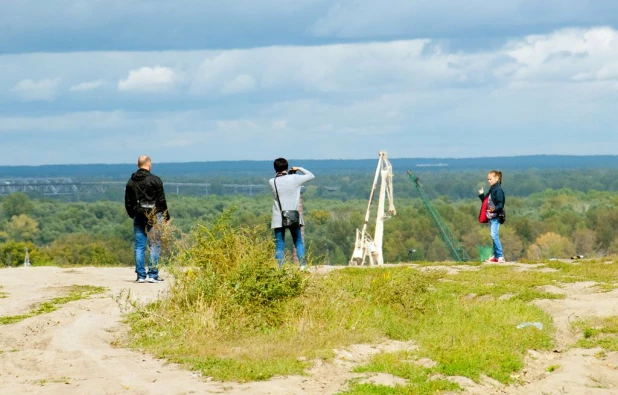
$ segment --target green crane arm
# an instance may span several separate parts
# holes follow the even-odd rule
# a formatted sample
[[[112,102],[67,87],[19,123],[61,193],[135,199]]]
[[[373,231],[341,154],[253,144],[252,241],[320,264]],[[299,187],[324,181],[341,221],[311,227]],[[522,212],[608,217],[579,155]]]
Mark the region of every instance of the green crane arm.
[[[412,172],[408,170],[407,173],[418,191],[422,201],[427,209],[431,218],[438,230],[441,238],[449,250],[453,259],[459,262],[464,262],[471,261],[464,248],[446,224],[439,213],[435,208],[421,186],[419,178],[415,176]]]

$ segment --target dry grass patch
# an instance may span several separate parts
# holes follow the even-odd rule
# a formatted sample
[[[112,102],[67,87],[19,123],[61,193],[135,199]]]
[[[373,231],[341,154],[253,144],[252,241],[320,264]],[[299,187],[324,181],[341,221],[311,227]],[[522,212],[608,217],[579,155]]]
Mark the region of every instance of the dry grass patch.
[[[6,325],[18,322],[31,317],[46,313],[50,313],[58,309],[62,305],[74,301],[86,298],[95,294],[104,292],[107,288],[87,285],[74,285],[67,287],[62,287],[61,293],[62,292],[67,294],[64,296],[54,298],[49,301],[41,303],[32,307],[31,311],[23,315],[7,316],[0,317],[0,325]]]

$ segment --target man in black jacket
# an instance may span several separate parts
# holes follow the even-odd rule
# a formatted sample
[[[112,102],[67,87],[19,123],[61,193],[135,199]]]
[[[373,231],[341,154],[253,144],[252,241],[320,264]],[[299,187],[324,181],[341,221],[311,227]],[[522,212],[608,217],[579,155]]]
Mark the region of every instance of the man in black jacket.
[[[135,248],[134,248],[137,279],[138,283],[150,282],[151,283],[162,282],[163,280],[158,274],[158,264],[161,246],[161,241],[157,234],[156,227],[153,232],[154,222],[160,223],[170,220],[162,181],[159,177],[151,173],[152,163],[150,157],[144,155],[138,158],[138,170],[131,177],[126,186],[125,193],[125,206],[127,213],[134,221]],[[147,274],[145,268],[145,255],[147,243],[149,246],[150,256]]]

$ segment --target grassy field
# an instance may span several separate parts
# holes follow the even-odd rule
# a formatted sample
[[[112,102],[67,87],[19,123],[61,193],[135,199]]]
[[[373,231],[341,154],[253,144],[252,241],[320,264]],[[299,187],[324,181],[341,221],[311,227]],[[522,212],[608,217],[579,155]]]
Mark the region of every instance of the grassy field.
[[[434,264],[380,268],[347,268],[322,274],[302,272],[292,267],[276,269],[270,237],[257,229],[233,229],[223,220],[213,228],[197,228],[173,258],[172,271],[176,279],[167,298],[135,309],[127,318],[132,328],[128,342],[131,346],[184,365],[216,380],[255,381],[282,375],[302,374],[316,358],[328,360],[334,356],[333,349],[361,343],[375,343],[390,339],[415,342],[418,350],[377,354],[366,364],[356,368],[356,372],[385,372],[406,379],[406,386],[391,387],[351,381],[347,394],[435,393],[444,390],[457,390],[458,386],[444,377],[463,376],[478,381],[484,375],[504,383],[512,383],[523,366],[527,350],[550,350],[554,344],[554,328],[550,316],[529,302],[535,299],[561,299],[564,295],[545,291],[543,286],[595,280],[604,291],[615,288],[615,262],[586,262],[576,264],[550,261],[535,265],[467,267],[453,275]],[[602,334],[618,332],[615,320],[598,323],[581,323],[587,342],[596,345],[604,341]],[[541,322],[543,329],[516,327],[523,322]],[[421,359],[434,361],[433,367],[424,367],[416,362]]]

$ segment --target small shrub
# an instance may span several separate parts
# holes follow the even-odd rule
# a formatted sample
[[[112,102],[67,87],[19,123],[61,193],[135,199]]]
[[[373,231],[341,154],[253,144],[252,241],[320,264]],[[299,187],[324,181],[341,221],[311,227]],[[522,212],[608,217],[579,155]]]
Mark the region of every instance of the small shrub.
[[[539,260],[555,257],[564,258],[572,256],[575,252],[575,246],[568,238],[552,232],[548,232],[540,236],[528,249],[526,253],[527,258]]]
[[[35,264],[42,263],[49,259],[46,254],[41,252],[32,242],[24,242],[8,241],[4,243],[0,243],[0,265],[13,266],[23,265],[25,258],[26,247],[29,251],[30,263]]]
[[[279,269],[275,263],[272,237],[261,227],[233,227],[230,223],[230,212],[226,212],[213,227],[196,226],[188,239],[182,241],[189,246],[185,249],[179,248],[174,276],[178,279],[171,288],[172,298],[169,303],[185,307],[200,305],[214,310],[214,314],[220,322],[213,327],[218,330],[234,330],[240,327],[267,327],[276,326],[280,321],[281,304],[287,300],[299,296],[304,289],[306,276],[297,270],[290,267]]]
[[[67,234],[57,239],[50,245],[43,250],[48,259],[56,264],[63,265],[83,265],[106,266],[129,265],[133,263],[133,250],[129,242],[115,238],[94,235],[86,233]]]

